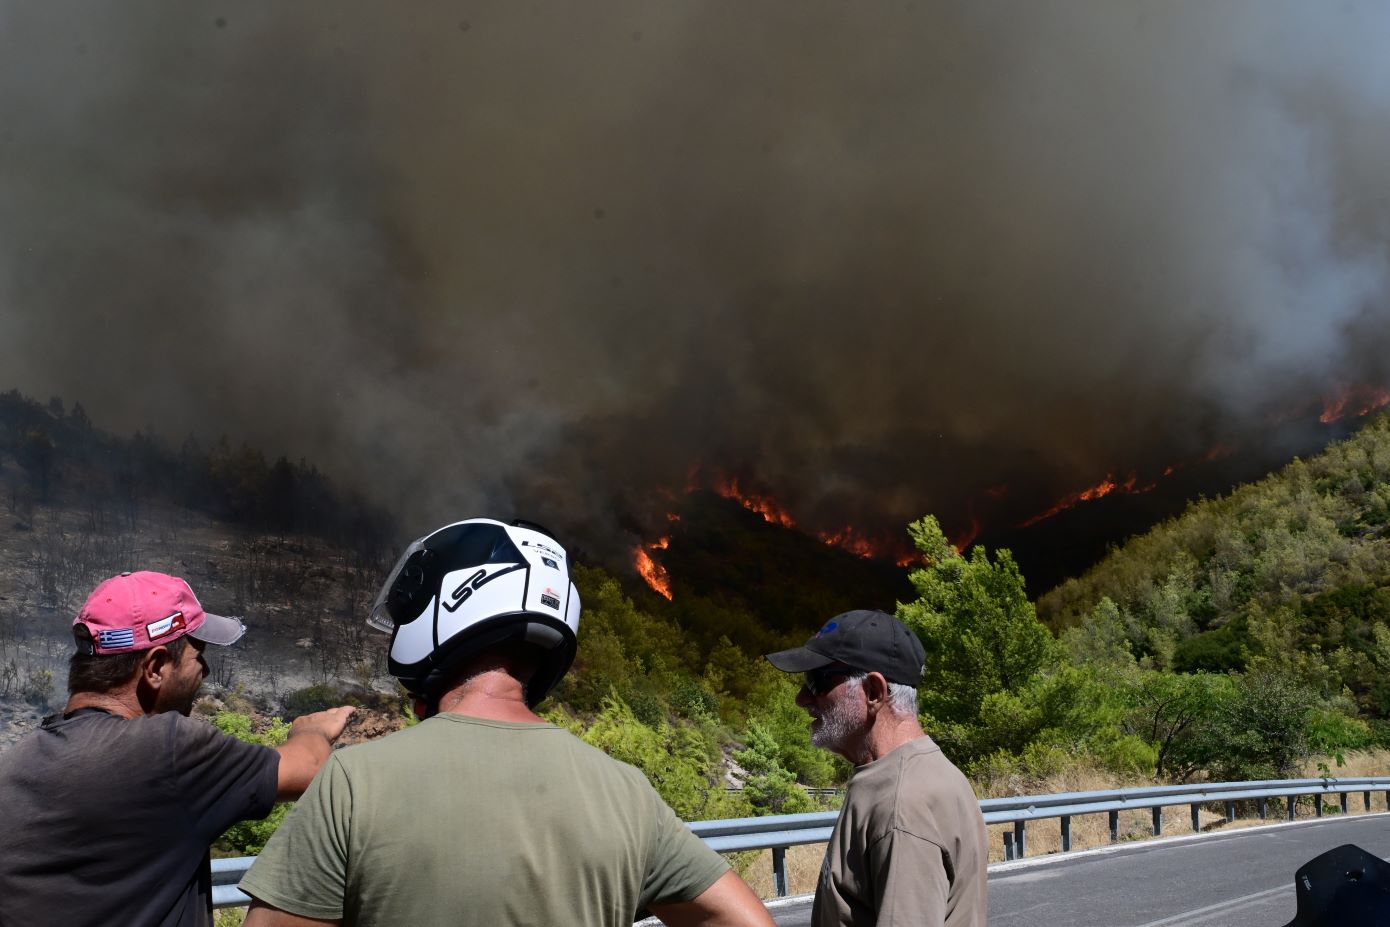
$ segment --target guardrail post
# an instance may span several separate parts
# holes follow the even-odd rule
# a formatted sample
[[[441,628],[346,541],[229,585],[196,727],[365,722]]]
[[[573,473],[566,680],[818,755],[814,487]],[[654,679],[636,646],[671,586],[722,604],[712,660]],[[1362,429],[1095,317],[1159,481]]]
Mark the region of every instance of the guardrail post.
[[[1004,853],[1005,861],[1012,861],[1015,857],[1013,835],[1012,831],[1005,831],[1003,835]]]
[[[1109,820],[1110,842],[1114,843],[1118,842],[1118,810],[1111,810],[1108,814]],[[1386,800],[1390,803],[1390,798]],[[1389,791],[1386,795],[1390,795]]]
[[[1262,822],[1266,819],[1267,809],[1267,798],[1262,797],[1257,800],[1257,809],[1259,818]]]
[[[1371,809],[1371,794],[1368,790],[1363,793],[1364,809],[1368,813]]]
[[[1321,794],[1317,794],[1314,796],[1315,806],[1315,813],[1316,817],[1321,818],[1323,815],[1323,798]]]
[[[1190,807],[1191,824],[1193,832],[1196,833],[1200,831],[1199,806],[1197,803],[1192,803]]]
[[[1296,805],[1298,796],[1286,796],[1287,814],[1287,819],[1292,822],[1295,818]]]
[[[1225,819],[1227,823],[1232,823],[1235,819],[1235,807],[1233,801],[1225,801]]]
[[[1342,814],[1348,814],[1348,794],[1344,792],[1339,794],[1340,809]]]
[[[786,847],[772,847],[772,858],[774,886],[777,897],[785,897],[787,893],[786,867],[785,863]]]
[[[1162,830],[1162,806],[1155,806],[1152,810],[1152,831],[1154,836],[1161,836]]]
[[[1021,820],[1015,822],[1014,835],[1015,838],[1016,858],[1021,859],[1026,856],[1026,822]]]
[[[1060,819],[1062,851],[1068,853],[1071,849],[1071,821],[1070,816],[1063,815]]]

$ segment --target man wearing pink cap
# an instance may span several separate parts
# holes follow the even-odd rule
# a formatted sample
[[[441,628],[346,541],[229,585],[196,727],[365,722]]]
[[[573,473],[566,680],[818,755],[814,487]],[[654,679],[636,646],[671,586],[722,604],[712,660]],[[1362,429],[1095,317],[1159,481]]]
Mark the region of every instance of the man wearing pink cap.
[[[206,644],[233,645],[246,630],[240,620],[206,613],[184,580],[152,571],[115,576],[96,587],[72,625],[77,647],[69,664],[69,699],[62,714],[46,718],[40,728],[0,756],[0,796],[4,797],[4,825],[0,829],[0,924],[209,925],[212,921],[208,847],[227,827],[241,820],[264,817],[276,801],[298,798],[328,756],[352,709],[345,706],[301,717],[292,724],[287,742],[276,750],[244,743],[188,716],[208,666],[202,655]]]

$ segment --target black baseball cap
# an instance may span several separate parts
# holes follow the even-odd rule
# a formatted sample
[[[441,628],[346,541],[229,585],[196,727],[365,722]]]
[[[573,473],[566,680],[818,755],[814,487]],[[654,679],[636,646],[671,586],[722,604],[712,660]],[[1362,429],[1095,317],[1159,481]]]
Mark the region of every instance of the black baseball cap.
[[[781,671],[792,673],[801,673],[839,662],[865,672],[878,672],[891,682],[915,687],[920,684],[924,670],[925,652],[920,640],[898,619],[880,611],[855,610],[833,617],[804,646],[765,655],[766,659]]]

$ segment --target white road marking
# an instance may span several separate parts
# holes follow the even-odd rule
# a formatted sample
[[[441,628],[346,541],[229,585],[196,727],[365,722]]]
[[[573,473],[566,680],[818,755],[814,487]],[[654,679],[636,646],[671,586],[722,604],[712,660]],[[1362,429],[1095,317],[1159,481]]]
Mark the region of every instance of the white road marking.
[[[1231,829],[1128,841],[1064,853],[1057,852],[1027,857],[1023,859],[988,864],[989,875],[1008,873],[1055,863],[1094,856],[1102,856],[1186,843],[1257,835],[1277,836],[1277,831],[1318,825],[1326,823],[1366,820],[1386,817],[1390,812],[1371,812],[1352,815],[1328,815],[1321,818],[1276,822]]]
[[[1282,893],[1292,893],[1295,887],[1291,884],[1224,901],[1143,924],[1135,927],[1164,927],[1175,924],[1194,924],[1207,919],[1212,915],[1224,913],[1231,908],[1246,905],[1258,899]]]

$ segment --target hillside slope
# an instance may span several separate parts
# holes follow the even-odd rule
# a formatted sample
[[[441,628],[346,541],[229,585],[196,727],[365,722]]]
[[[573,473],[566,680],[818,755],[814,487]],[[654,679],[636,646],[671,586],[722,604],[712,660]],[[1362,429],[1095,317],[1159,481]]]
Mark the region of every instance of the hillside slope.
[[[1390,687],[1381,682],[1390,668],[1390,548],[1390,420],[1381,415],[1348,439],[1307,460],[1297,459],[1273,475],[1218,498],[1195,502],[1182,514],[1125,543],[1083,576],[1066,582],[1039,600],[1039,616],[1057,632],[1073,626],[1124,638],[1132,653],[1156,668],[1184,671],[1242,669],[1254,654],[1277,661],[1325,693],[1349,689],[1363,708],[1383,717],[1390,712]]]

